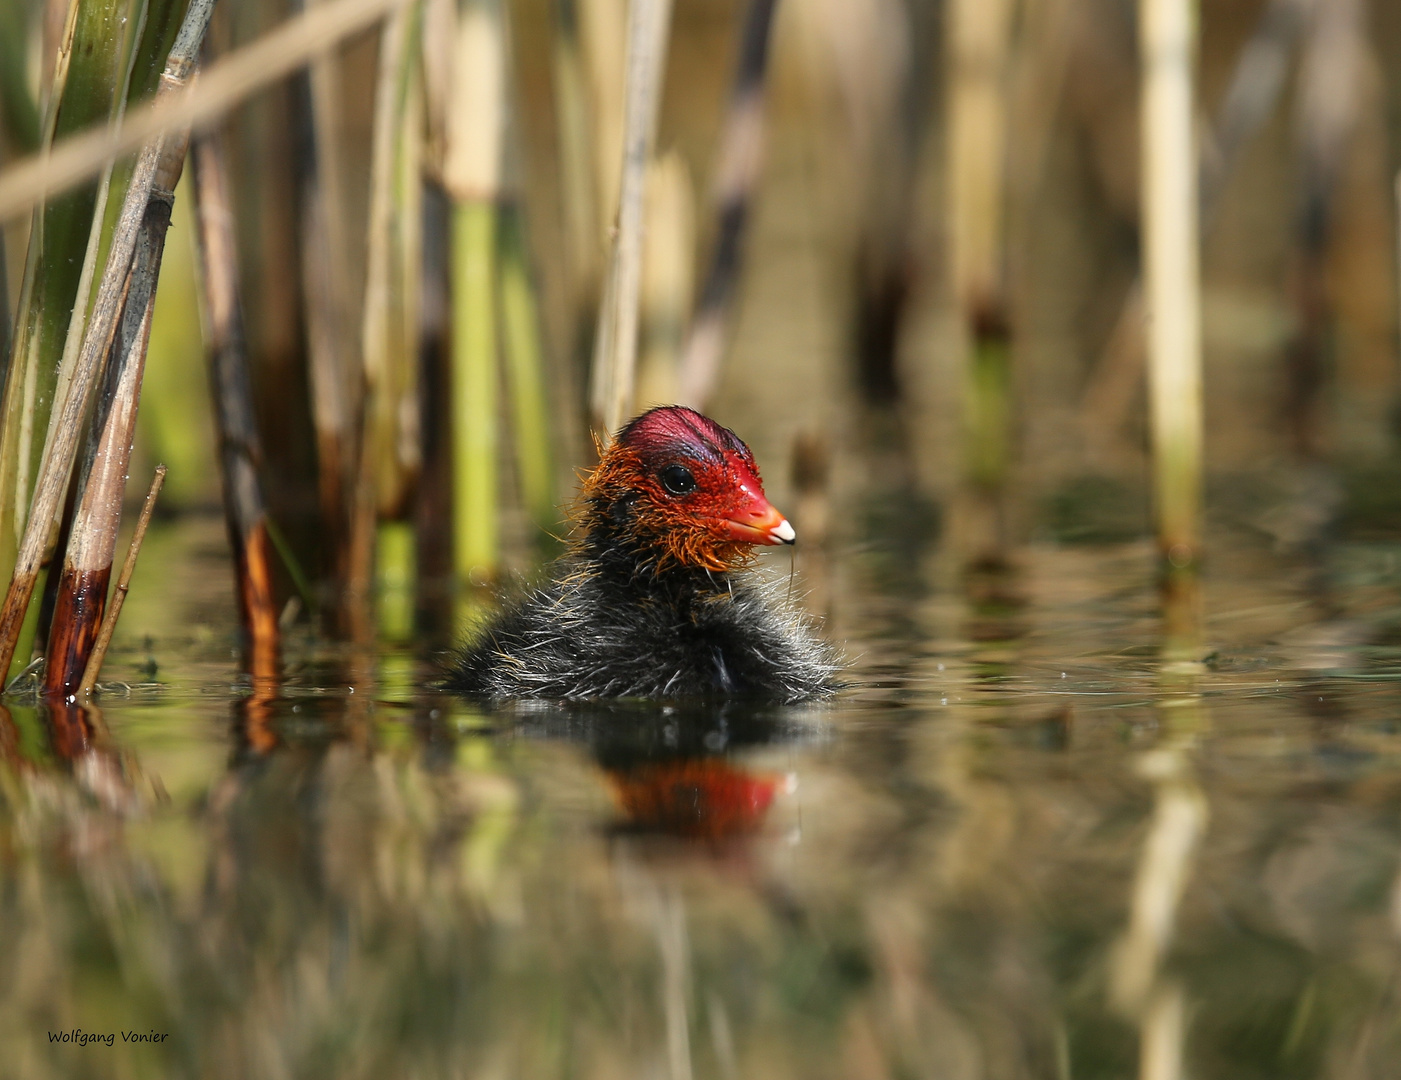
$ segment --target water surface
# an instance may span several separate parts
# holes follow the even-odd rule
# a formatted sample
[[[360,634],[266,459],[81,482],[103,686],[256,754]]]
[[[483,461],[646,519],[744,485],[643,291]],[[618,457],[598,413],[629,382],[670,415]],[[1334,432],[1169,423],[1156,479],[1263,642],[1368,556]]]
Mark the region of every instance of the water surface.
[[[0,722],[0,1074],[7,1077],[960,1078],[1123,1078],[1173,1063],[1195,1078],[1396,1077],[1401,1059],[1401,710],[1401,546],[1340,544],[1323,557],[1282,556],[1247,538],[1217,547],[1204,596],[1210,656],[1198,672],[1161,670],[1151,550],[1146,544],[1026,548],[1013,575],[966,582],[939,569],[938,554],[872,545],[832,553],[831,626],[851,658],[853,687],[832,705],[796,708],[535,705],[487,713],[421,688],[427,669],[405,648],[358,659],[293,636],[288,684],[274,695],[255,692],[238,675],[219,522],[187,517],[154,531],[107,671],[100,711],[60,715],[14,706]]]

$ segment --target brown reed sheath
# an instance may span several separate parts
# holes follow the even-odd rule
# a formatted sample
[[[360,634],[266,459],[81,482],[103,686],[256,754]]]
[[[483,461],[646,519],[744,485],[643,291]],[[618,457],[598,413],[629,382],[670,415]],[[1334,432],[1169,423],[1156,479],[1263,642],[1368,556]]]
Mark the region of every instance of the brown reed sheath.
[[[360,418],[364,395],[360,346],[347,265],[349,255],[340,132],[339,60],[333,55],[322,55],[293,80],[299,181],[298,210],[301,233],[301,275],[312,417],[316,438],[319,500],[328,574],[335,586],[335,601],[326,606],[327,630],[342,638],[354,636],[356,602],[363,602],[364,584],[355,589],[356,561],[352,547],[358,486]],[[295,0],[294,9],[311,6],[303,0]]]
[[[266,528],[266,506],[258,469],[263,457],[254,409],[239,285],[235,232],[220,138],[209,132],[193,140],[192,161],[202,279],[206,351],[217,430],[226,522],[234,558],[239,612],[245,636],[244,665],[256,677],[275,677],[279,672],[280,630],[273,586],[270,540]]]
[[[78,481],[79,494],[57,591],[47,653],[43,692],[47,698],[68,700],[77,690],[99,634],[113,562],[136,421],[160,264],[173,206],[173,192],[183,155],[165,159],[149,199],[130,272],[123,313],[112,345],[102,396],[95,411],[89,458]]]
[[[127,555],[95,642],[88,657],[76,695],[79,700],[91,694],[127,595],[137,559],[160,491],[167,473],[165,465],[158,465],[129,545]]]

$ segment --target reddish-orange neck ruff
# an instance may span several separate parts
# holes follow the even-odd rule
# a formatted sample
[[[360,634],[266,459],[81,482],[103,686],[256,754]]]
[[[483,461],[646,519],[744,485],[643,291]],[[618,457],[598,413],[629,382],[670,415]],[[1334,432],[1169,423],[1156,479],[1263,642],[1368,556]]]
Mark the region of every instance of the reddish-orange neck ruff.
[[[735,570],[753,560],[753,545],[735,540],[727,532],[719,519],[679,504],[661,486],[643,455],[637,450],[615,441],[604,453],[598,466],[584,479],[581,505],[575,516],[587,539],[624,546],[637,555],[639,564],[656,573],[675,567],[722,573]],[[699,500],[701,507],[709,500]]]

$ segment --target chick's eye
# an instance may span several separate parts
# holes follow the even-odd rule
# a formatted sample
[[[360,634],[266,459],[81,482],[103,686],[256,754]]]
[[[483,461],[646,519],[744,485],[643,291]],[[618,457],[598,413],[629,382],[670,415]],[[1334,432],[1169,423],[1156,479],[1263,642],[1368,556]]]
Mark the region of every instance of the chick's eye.
[[[660,471],[659,478],[664,488],[671,494],[680,496],[692,492],[696,489],[696,481],[692,473],[682,465],[669,465]]]

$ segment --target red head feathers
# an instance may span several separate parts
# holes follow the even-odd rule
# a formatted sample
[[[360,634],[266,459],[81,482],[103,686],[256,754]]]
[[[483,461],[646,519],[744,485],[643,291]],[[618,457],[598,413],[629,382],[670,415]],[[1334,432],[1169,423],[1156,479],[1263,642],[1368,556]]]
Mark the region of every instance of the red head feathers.
[[[752,452],[734,433],[687,407],[667,406],[650,410],[628,423],[603,453],[599,464],[585,481],[584,494],[589,510],[584,529],[592,534],[601,527],[636,546],[655,550],[655,570],[672,564],[723,572],[744,559],[753,545],[793,543],[796,535],[788,522],[766,499]]]

